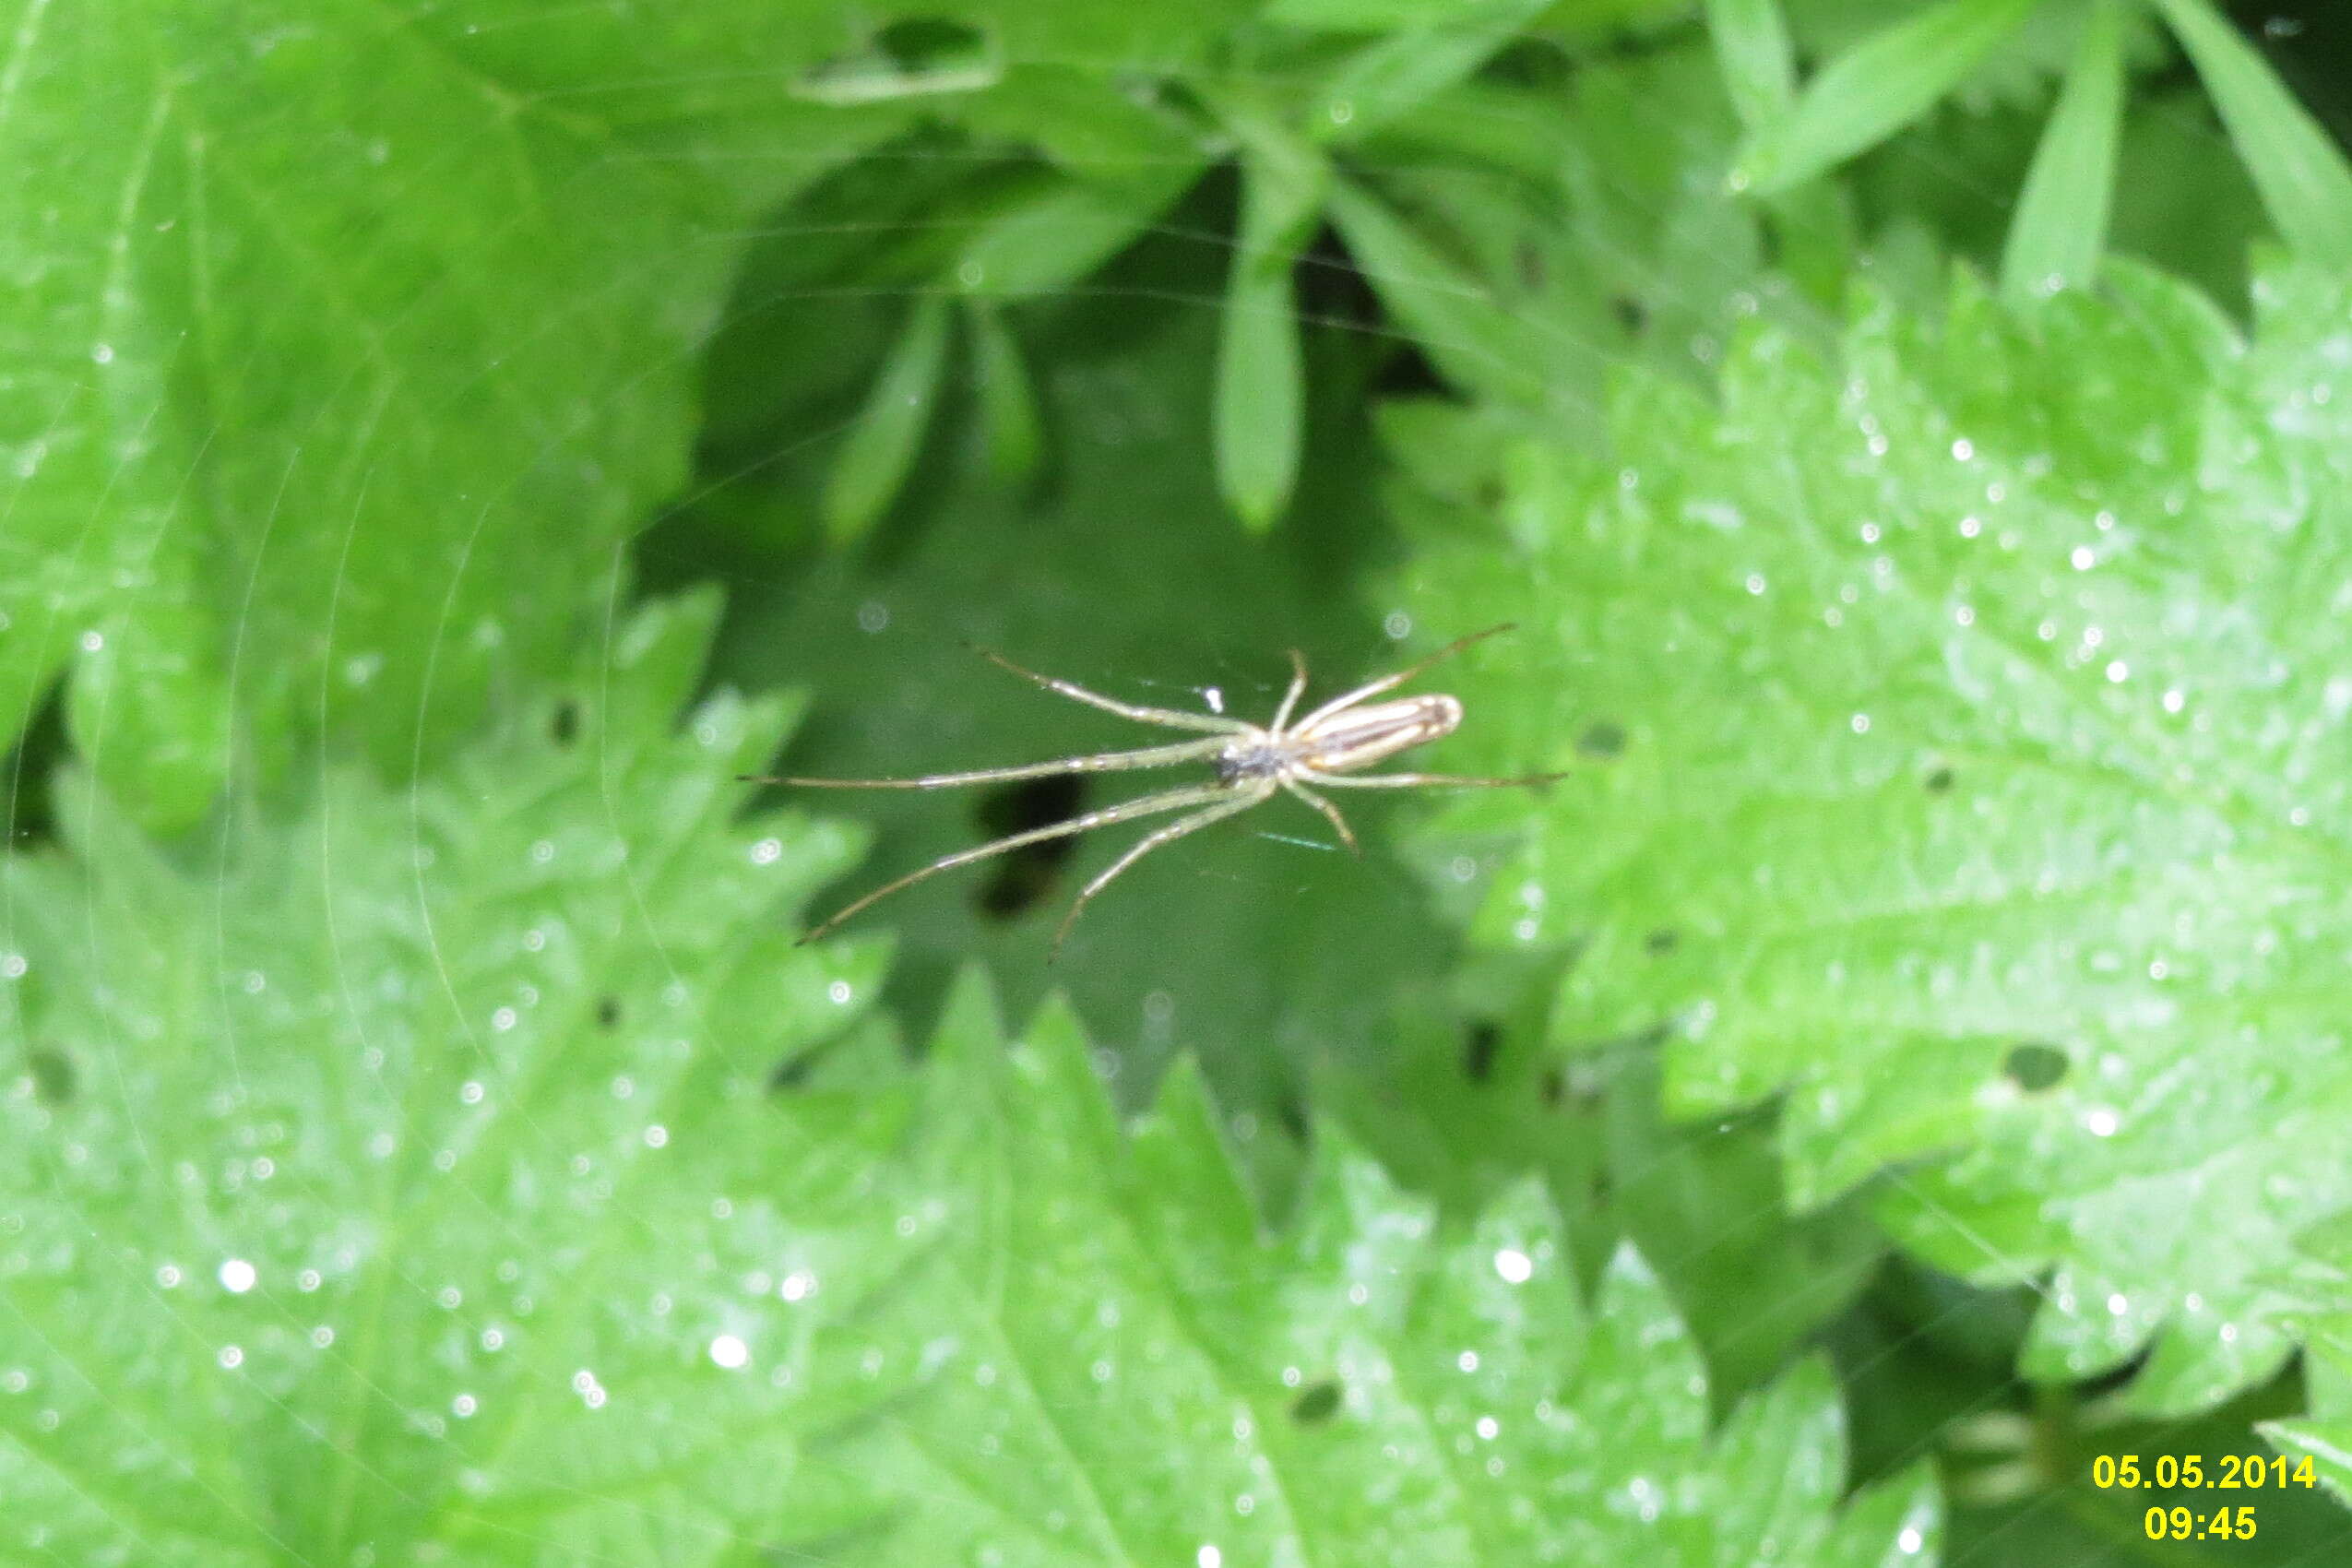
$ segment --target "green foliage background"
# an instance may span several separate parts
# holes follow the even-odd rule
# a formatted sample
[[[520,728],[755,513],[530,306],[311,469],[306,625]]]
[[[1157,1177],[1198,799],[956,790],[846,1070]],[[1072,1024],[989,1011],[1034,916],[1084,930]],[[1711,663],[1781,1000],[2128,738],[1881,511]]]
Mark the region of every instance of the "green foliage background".
[[[0,716],[12,741],[0,894],[0,1558],[131,1563],[2332,1563],[2352,1550],[2352,993],[2344,981],[2352,776],[2352,34],[2338,9],[2169,0],[1324,0],[531,6],[20,2],[0,63]],[[1363,860],[1286,802],[1137,868],[1046,963],[1060,909],[1121,843],[1023,855],[921,885],[814,945],[795,934],[861,888],[958,847],[1117,798],[1108,787],[804,797],[734,782],[768,768],[856,777],[1009,763],[1134,742],[1134,731],[973,660],[968,641],[1133,700],[1260,714],[1299,647],[1331,690],[1504,620],[1517,626],[1430,676],[1469,710],[1432,768],[1565,774],[1550,790],[1351,799]],[[2307,1459],[2308,1486],[2101,1491],[2092,1460],[2121,1454]],[[2150,1539],[2148,1507],[2190,1507],[2192,1539]]]

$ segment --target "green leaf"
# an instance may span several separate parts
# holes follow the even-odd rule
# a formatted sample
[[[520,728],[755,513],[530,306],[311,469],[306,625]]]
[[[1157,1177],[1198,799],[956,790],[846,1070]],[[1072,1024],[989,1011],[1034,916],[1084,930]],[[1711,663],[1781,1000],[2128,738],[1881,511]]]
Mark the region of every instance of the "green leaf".
[[[1260,533],[1271,527],[1288,503],[1297,474],[1303,397],[1295,299],[1290,274],[1295,254],[1256,255],[1238,249],[1222,309],[1222,337],[1216,407],[1218,475],[1222,494],[1247,526]]]
[[[1033,476],[1041,459],[1043,434],[1035,393],[1018,343],[993,303],[978,297],[968,301],[964,314],[974,350],[974,374],[983,440],[993,469],[1001,479],[1016,482]]]
[[[564,686],[508,707],[499,733],[459,754],[447,777],[393,792],[338,767],[297,820],[235,819],[188,855],[147,840],[84,775],[65,780],[65,849],[13,855],[0,983],[0,1550],[60,1561],[218,1564],[355,1560],[740,1562],[732,1541],[778,1527],[778,1481],[812,1463],[826,1426],[905,1384],[898,1362],[861,1376],[843,1325],[875,1323],[898,1242],[867,1184],[908,1110],[904,1095],[818,1096],[785,1113],[761,1093],[778,1061],[836,1038],[875,996],[882,954],[873,943],[793,949],[788,913],[853,856],[851,834],[800,814],[741,822],[735,772],[762,757],[787,727],[787,704],[712,695],[671,726],[697,682],[716,602],[659,603],[626,619]]]
[[[1707,0],[1706,17],[1725,84],[1742,125],[1754,127],[1770,124],[1788,112],[1796,100],[1796,82],[1793,51],[1778,0]]]
[[[701,189],[647,158],[613,157],[606,127],[505,91],[380,11],[250,0],[181,16],[160,30],[125,25],[71,0],[21,9],[0,158],[0,260],[22,286],[0,339],[11,372],[0,392],[0,505],[10,517],[0,586],[0,733],[13,735],[65,664],[95,641],[108,649],[106,716],[74,699],[94,769],[145,822],[187,823],[229,773],[232,711],[248,756],[274,781],[322,727],[395,769],[434,755],[478,719],[493,683],[564,665],[576,614],[615,540],[683,477],[690,422],[686,359],[717,305],[728,258],[701,228]]]
[[[1263,113],[1234,109],[1225,116],[1242,141],[1242,210],[1222,311],[1215,419],[1218,474],[1221,493],[1245,524],[1257,532],[1269,529],[1287,505],[1296,480],[1302,433],[1303,390],[1293,271],[1318,220],[1328,172],[1321,157]]]
[[[1333,70],[1317,92],[1322,110],[1310,118],[1310,133],[1327,142],[1357,142],[1471,75],[1515,39],[1550,6],[1550,0],[1488,0],[1480,5],[1449,7],[1450,14],[1436,25],[1395,32],[1348,56]]]
[[[1752,134],[1731,176],[1736,186],[1764,196],[1808,181],[1874,145],[1925,113],[2031,12],[2040,0],[1943,0],[1941,4],[1885,28],[1831,62],[1808,84],[1794,108]]]
[[[2259,1431],[2293,1467],[2308,1462],[2316,1481],[2339,1503],[2352,1506],[2352,1219],[2339,1217],[2308,1229],[2299,1239],[2302,1253],[2282,1277],[2299,1301],[2299,1320],[2308,1336],[2303,1369],[2304,1409],[2296,1418],[2263,1422]]]
[[[957,281],[967,291],[1002,297],[1046,294],[1069,288],[1139,239],[1200,174],[1206,162],[1186,160],[1147,169],[1132,179],[1115,182],[1070,180],[1016,206],[986,225],[969,243],[956,269]]]
[[[1814,1565],[1927,1559],[1938,1524],[1923,1471],[1860,1495],[1841,1513],[1843,1434],[1833,1382],[1821,1360],[1808,1360],[1710,1435],[1705,1373],[1666,1295],[1630,1249],[1615,1256],[1590,1307],[1578,1299],[1556,1213],[1532,1186],[1511,1189],[1468,1226],[1445,1229],[1340,1140],[1324,1136],[1296,1210],[1269,1227],[1253,1208],[1196,1075],[1179,1064],[1132,1135],[1111,1114],[1083,1037],[1065,1014],[1050,1008],[1015,1051],[1003,1049],[983,996],[968,985],[951,1004],[930,1059],[927,1171],[947,1207],[926,1226],[945,1262],[914,1326],[935,1347],[928,1392],[870,1426],[840,1463],[900,1500],[887,1534],[837,1549],[847,1562],[958,1562],[1016,1531],[1036,1562],[1324,1562],[1362,1563],[1627,1562],[1670,1539],[1681,1562],[1742,1566],[1770,1557]]]
[[[1461,999],[1440,1008],[1408,998],[1398,1041],[1373,1071],[1326,1074],[1320,1099],[1404,1185],[1436,1194],[1450,1216],[1473,1216],[1529,1172],[1540,1172],[1566,1223],[1581,1276],[1596,1276],[1622,1239],[1658,1272],[1707,1364],[1718,1408],[1772,1381],[1799,1345],[1843,1310],[1884,1255],[1884,1241],[1859,1200],[1796,1215],[1786,1206],[1771,1116],[1758,1113],[1669,1125],[1658,1112],[1657,1055],[1650,1042],[1626,1041],[1562,1068],[1544,1042],[1542,1023],[1557,988],[1560,956],[1538,952],[1521,986],[1496,986],[1485,971],[1493,959],[1466,965],[1451,981]]]
[[[736,685],[812,688],[817,719],[773,771],[857,778],[1024,762],[1138,744],[1134,727],[1047,695],[972,658],[965,641],[1125,700],[1263,718],[1279,699],[1287,647],[1306,649],[1317,691],[1332,694],[1391,667],[1396,645],[1340,594],[1375,457],[1354,428],[1350,373],[1340,360],[1307,411],[1335,460],[1308,466],[1291,526],[1246,549],[1216,486],[1212,417],[1218,322],[1201,288],[1226,261],[1222,251],[1159,238],[1114,264],[1094,289],[1022,323],[1055,453],[1050,481],[1029,495],[996,481],[956,412],[910,487],[904,548],[858,554],[835,576],[766,558],[742,572],[716,669]],[[1283,801],[1138,864],[1092,905],[1052,968],[1041,961],[1063,909],[1129,840],[1111,830],[1072,841],[1068,854],[1020,855],[935,878],[887,899],[849,929],[897,933],[893,1003],[925,1029],[950,975],[983,958],[1015,1008],[1034,1008],[1049,986],[1064,991],[1138,1091],[1178,1052],[1196,1053],[1264,1175],[1296,1162],[1280,1120],[1316,1057],[1349,1057],[1376,1038],[1396,984],[1441,962],[1448,939],[1394,850],[1381,802],[1349,807],[1368,855],[1355,861],[1302,804]],[[1083,778],[1075,790],[842,792],[822,802],[876,828],[873,860],[829,897],[834,907],[898,873],[1017,827],[1204,776],[1172,770]],[[800,509],[817,472],[813,452],[778,465],[739,489],[762,514]],[[689,557],[725,559],[742,527],[731,515]],[[1206,216],[1187,208],[1170,226],[1206,232]]]
[[[2014,315],[1964,282],[1936,332],[1886,307],[1871,312],[1827,365],[1768,333],[1732,357],[1716,410],[1663,385],[1625,387],[1606,462],[1555,449],[1503,469],[1509,534],[1421,558],[1405,601],[1432,626],[1515,617],[1528,630],[1515,648],[1477,651],[1453,677],[1468,710],[1467,773],[1573,770],[1539,807],[1492,797],[1457,807],[1453,830],[1533,833],[1497,875],[1479,927],[1493,944],[1583,942],[1558,1017],[1563,1039],[1605,1039],[1671,1023],[1668,1104],[1688,1116],[1782,1095],[1781,1146],[1798,1203],[1819,1203],[1900,1162],[1925,1161],[1878,1189],[1882,1220],[1940,1267],[2002,1281],[2055,1269],[2024,1363],[2034,1377],[2082,1379],[2149,1351],[2131,1397],[2151,1413],[2192,1409],[2268,1376],[2292,1349],[2290,1302],[2273,1280],[2294,1229],[2352,1206],[2352,1165],[2315,1151],[2352,1109],[2333,964],[2345,930],[2346,689],[2331,600],[2346,576],[2352,392],[2339,344],[2352,293],[2333,273],[2274,271],[2250,347],[2198,296],[2113,266],[2105,301],[2064,293]],[[2056,1053],[2055,1078],[2019,1064]]]
[[[837,542],[861,537],[876,523],[900,492],[915,460],[942,387],[949,324],[946,296],[928,292],[917,298],[838,456],[825,494],[824,518],[828,534]]]
[[[2095,276],[2104,246],[2114,183],[2122,102],[2123,65],[2121,18],[2117,0],[2097,0],[2089,10],[2075,58],[2039,144],[2009,232],[2002,267],[2002,291],[2013,302],[2062,288],[2087,286]]]
[[[1356,183],[1336,179],[1330,196],[1330,212],[1365,279],[1397,321],[1417,339],[1441,372],[1462,385],[1513,402],[1539,406],[1546,394],[1538,345],[1529,341],[1519,322],[1498,304],[1491,290],[1436,250],[1377,196]]]
[[[2334,139],[2294,98],[2248,42],[2204,0],[2154,0],[2196,66],[2280,234],[2313,259],[2335,263],[2352,253],[2352,170]]]

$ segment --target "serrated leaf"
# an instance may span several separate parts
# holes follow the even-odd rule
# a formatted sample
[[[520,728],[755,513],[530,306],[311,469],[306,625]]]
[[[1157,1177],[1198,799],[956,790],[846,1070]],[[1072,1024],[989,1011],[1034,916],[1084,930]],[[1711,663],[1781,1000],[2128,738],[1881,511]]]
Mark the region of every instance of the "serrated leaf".
[[[943,380],[950,319],[945,296],[934,293],[919,296],[877,375],[867,400],[837,457],[826,492],[823,513],[828,535],[838,543],[863,536],[880,518],[903,487],[933,416]]]
[[[2098,0],[2089,11],[2074,61],[2046,126],[2008,234],[2002,265],[2002,291],[2013,301],[2067,287],[2086,287],[2094,278],[2104,246],[2112,196],[2122,107],[2122,23],[2117,0]]]
[[[2288,90],[2247,41],[2204,0],[2154,0],[2156,6],[2196,66],[2280,234],[2313,259],[2333,264],[2352,254],[2352,170],[2339,146]]]
[[[948,1009],[928,1089],[944,1146],[927,1168],[956,1206],[931,1224],[956,1283],[932,1297],[932,1384],[841,1457],[898,1503],[885,1534],[835,1549],[848,1562],[952,1562],[1016,1538],[1034,1562],[1165,1562],[1394,1563],[1633,1561],[1668,1542],[1683,1563],[1864,1563],[1931,1558],[1937,1511],[1918,1473],[1836,1512],[1844,1479],[1842,1420],[1825,1368],[1809,1361],[1710,1439],[1705,1373],[1663,1291],[1631,1251],[1616,1257],[1591,1308],[1579,1302],[1550,1205],[1523,1184],[1459,1232],[1433,1229],[1427,1211],[1336,1140],[1324,1140],[1297,1210],[1270,1229],[1252,1210],[1196,1076],[1171,1073],[1154,1115],[1129,1135],[1110,1113],[1082,1036],[1066,1015],[1050,1009],[1012,1053],[998,1044],[986,1000],[967,985]]]
[[[23,285],[0,347],[12,369],[0,398],[9,539],[0,581],[0,734],[14,735],[48,684],[94,638],[109,645],[110,720],[77,713],[84,739],[113,734],[92,764],[144,821],[184,826],[227,776],[232,711],[264,779],[275,782],[321,726],[395,768],[434,755],[479,718],[493,681],[563,666],[575,614],[607,547],[683,474],[689,420],[685,362],[719,300],[726,260],[701,233],[698,190],[644,159],[612,158],[599,128],[477,77],[419,32],[362,7],[244,1],[140,28],[72,1],[20,8],[13,36],[0,214],[6,270]]]
[[[2133,1398],[2154,1413],[2195,1408],[2269,1374],[2290,1349],[2288,1300],[2272,1280],[2291,1230],[2352,1205],[2352,1171],[2325,1131],[2352,1111],[2333,966],[2347,914],[2331,861],[2343,829],[2346,692],[2333,604],[2344,583],[2352,293],[2335,275],[2288,270],[2268,276],[2251,346],[2194,294],[2126,267],[2108,279],[2111,303],[2065,294],[2013,315],[1964,280],[1939,331],[1879,308],[1824,365],[1769,334],[1733,357],[1716,410],[1660,385],[1631,385],[1615,400],[1616,449],[1598,466],[1558,453],[1512,503],[1513,548],[1421,562],[1408,602],[1432,625],[1513,613],[1529,631],[1509,658],[1472,656],[1455,676],[1491,772],[1574,770],[1535,810],[1495,799],[1458,807],[1462,826],[1534,824],[1529,849],[1502,871],[1481,926],[1493,941],[1585,942],[1559,1016],[1564,1035],[1609,1038],[1673,1020],[1667,1097],[1685,1115],[1781,1095],[1784,1157],[1800,1203],[1828,1198],[1896,1161],[1933,1160],[1882,1189],[1882,1218],[1942,1267],[2009,1280],[2057,1265],[2025,1364],[2036,1377],[2091,1376],[2154,1344]],[[2059,1052],[2063,1074],[2029,1079],[2014,1052]]]
[[[2313,1479],[2340,1503],[2352,1507],[2352,1217],[2339,1216],[2307,1229],[2301,1238],[2302,1254],[2284,1275],[2285,1284],[2299,1301],[2299,1324],[2308,1336],[2302,1382],[2306,1397],[2305,1410],[2296,1418],[2263,1422],[2258,1430],[2288,1461],[2290,1468],[2309,1464]]]
[[[907,1109],[903,1096],[868,1094],[781,1115],[760,1094],[779,1057],[837,1035],[878,989],[875,944],[794,951],[783,916],[853,854],[849,832],[802,815],[739,823],[733,772],[764,755],[787,726],[787,704],[714,695],[672,726],[697,679],[716,602],[704,599],[646,608],[562,691],[512,707],[500,735],[459,755],[450,777],[394,792],[338,768],[297,821],[239,816],[191,855],[148,841],[84,775],[65,779],[66,849],[12,856],[0,991],[0,1480],[7,1550],[81,1563],[584,1559],[661,1540],[665,1562],[734,1561],[729,1534],[774,1528],[777,1478],[810,1462],[810,1440],[903,1379],[897,1366],[871,1379],[825,1348],[890,1271],[892,1218],[864,1190]],[[826,1290],[803,1301],[794,1274],[825,1276]]]
[[[1719,1404],[1761,1386],[1784,1367],[1793,1348],[1845,1307],[1884,1253],[1884,1242],[1859,1201],[1800,1216],[1788,1209],[1770,1116],[1748,1114],[1674,1126],[1660,1116],[1653,1042],[1627,1041],[1562,1069],[1544,1041],[1541,1021],[1556,993],[1561,956],[1538,951],[1515,986],[1483,971],[1502,964],[1516,970],[1521,954],[1481,956],[1452,981],[1464,999],[1448,1008],[1409,1007],[1382,1073],[1329,1074],[1319,1097],[1404,1184],[1437,1195],[1449,1214],[1472,1215],[1529,1172],[1540,1172],[1567,1223],[1579,1270],[1597,1273],[1621,1238],[1659,1273],[1704,1355]]]
[[[1943,0],[1941,4],[1887,27],[1833,60],[1809,82],[1793,108],[1752,134],[1732,175],[1736,184],[1761,196],[1779,192],[1812,178],[1876,144],[1928,110],[2031,12],[2039,0]]]

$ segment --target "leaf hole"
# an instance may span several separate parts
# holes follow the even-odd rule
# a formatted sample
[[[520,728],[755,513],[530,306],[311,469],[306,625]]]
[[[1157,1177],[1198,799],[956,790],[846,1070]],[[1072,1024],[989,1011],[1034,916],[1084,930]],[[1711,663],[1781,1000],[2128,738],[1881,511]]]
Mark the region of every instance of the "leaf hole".
[[[2013,1046],[2003,1061],[2002,1073],[2022,1090],[2031,1093],[2048,1090],[2064,1078],[2072,1063],[2063,1050],[2046,1042],[2027,1041]]]
[[[1290,1416],[1300,1425],[1319,1425],[1330,1420],[1339,1409],[1343,1396],[1342,1387],[1336,1380],[1324,1379],[1303,1389],[1290,1405]]]
[[[595,1012],[596,1020],[599,1026],[608,1029],[616,1026],[621,1016],[621,1006],[617,998],[609,993],[599,998]]]
[[[1670,928],[1660,928],[1651,931],[1644,940],[1644,950],[1652,956],[1661,957],[1673,954],[1679,947],[1681,939],[1678,932]]]
[[[1075,851],[1076,838],[1073,836],[1026,846],[997,858],[992,872],[973,895],[977,909],[992,920],[1009,921],[1024,914],[1051,895],[1066,862]],[[1085,785],[1077,776],[1059,776],[1000,787],[980,800],[978,818],[988,837],[1000,837],[1058,824],[1078,814],[1084,807]]]
[[[58,827],[52,784],[71,748],[65,718],[64,679],[52,682],[18,740],[0,765],[0,778],[6,778],[6,796],[0,803],[0,822],[6,822],[6,844],[18,848],[56,843]]]
[[[1464,1031],[1463,1054],[1463,1071],[1471,1082],[1482,1083],[1490,1080],[1503,1039],[1503,1030],[1493,1020],[1480,1018],[1470,1023]]]
[[[1623,330],[1630,335],[1639,335],[1647,326],[1649,314],[1645,304],[1638,299],[1629,294],[1619,294],[1611,298],[1610,308],[1612,315]]]
[[[579,731],[580,716],[578,704],[568,697],[559,702],[553,709],[550,722],[550,736],[558,746],[569,746],[576,739]]]
[[[1610,761],[1622,754],[1628,741],[1627,731],[1621,725],[1610,720],[1600,720],[1588,725],[1579,736],[1574,747],[1580,755],[1598,761]]]
[[[63,1052],[41,1048],[30,1052],[27,1063],[35,1094],[42,1103],[53,1107],[65,1105],[73,1099],[77,1084],[77,1075],[72,1060]]]
[[[1942,794],[1950,792],[1954,786],[1955,777],[1953,769],[1948,766],[1939,766],[1931,770],[1924,778],[1924,788],[1931,794]]]

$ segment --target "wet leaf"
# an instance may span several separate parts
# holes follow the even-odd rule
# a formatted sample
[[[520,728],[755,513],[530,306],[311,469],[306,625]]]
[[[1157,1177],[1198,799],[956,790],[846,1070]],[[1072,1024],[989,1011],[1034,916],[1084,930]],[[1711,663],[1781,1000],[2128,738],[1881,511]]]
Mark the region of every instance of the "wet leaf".
[[[2352,1111],[2345,1019],[2331,976],[2351,912],[2331,864],[2346,841],[2349,694],[2334,603],[2344,585],[2352,291],[2325,273],[2274,270],[2251,343],[2186,289],[2124,268],[2109,302],[2063,295],[2013,315],[1964,279],[1939,329],[1881,307],[1823,364],[1773,333],[1752,338],[1727,364],[1719,410],[1657,383],[1622,390],[1606,461],[1526,441],[1504,463],[1506,538],[1422,561],[1408,602],[1430,624],[1516,614],[1521,642],[1475,650],[1454,679],[1478,725],[1479,772],[1566,766],[1525,851],[1500,869],[1480,923],[1491,942],[1585,942],[1556,1021],[1565,1041],[1674,1025],[1666,1095],[1681,1114],[1708,1114],[1782,1095],[1782,1151],[1799,1203],[1821,1202],[1902,1162],[1927,1161],[1878,1189],[1882,1219],[1940,1265],[1986,1279],[2049,1281],[2024,1368],[2036,1377],[2086,1378],[2150,1350],[2131,1397],[2148,1412],[2192,1410],[2271,1374],[2293,1348],[2288,1299],[2272,1279],[2294,1229],[2352,1206],[2352,1170],[2329,1131]],[[1499,798],[1457,807],[1451,832],[1514,830],[1528,808]]]
[[[145,838],[83,774],[65,780],[66,848],[13,859],[0,985],[0,1476],[2,1550],[74,1563],[588,1559],[662,1540],[664,1562],[735,1561],[730,1537],[773,1527],[778,1481],[806,1463],[826,1426],[905,1381],[902,1362],[870,1376],[831,1341],[880,1315],[866,1296],[891,1276],[894,1219],[861,1190],[906,1108],[888,1095],[835,1098],[783,1114],[761,1092],[779,1059],[838,1036],[874,997],[883,953],[873,942],[794,951],[786,917],[855,850],[849,830],[800,814],[738,823],[731,773],[764,755],[787,726],[787,704],[714,695],[671,726],[698,673],[715,603],[661,605],[629,618],[574,683],[507,709],[501,735],[462,754],[450,778],[394,793],[339,768],[299,821],[238,820],[186,861]]]
[[[1083,1038],[1067,1014],[1050,1008],[1008,1054],[980,990],[959,990],[929,1056],[927,1171],[953,1206],[938,1228],[932,1386],[848,1452],[862,1483],[896,1496],[885,1533],[848,1545],[847,1562],[950,1562],[1019,1549],[1034,1562],[1629,1562],[1658,1550],[1693,1564],[1863,1564],[1930,1559],[1939,1525],[1923,1471],[1859,1495],[1843,1507],[1842,1420],[1824,1365],[1806,1361],[1710,1434],[1705,1371],[1668,1301],[1635,1253],[1618,1253],[1589,1306],[1578,1297],[1555,1212],[1533,1186],[1511,1189],[1470,1225],[1446,1229],[1337,1138],[1323,1138],[1295,1213],[1264,1225],[1218,1134],[1219,1118],[1189,1068],[1171,1073],[1150,1116],[1130,1134],[1110,1115]]]

